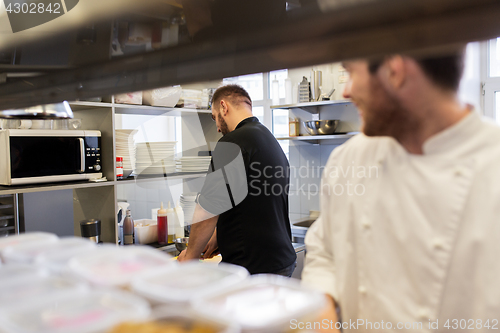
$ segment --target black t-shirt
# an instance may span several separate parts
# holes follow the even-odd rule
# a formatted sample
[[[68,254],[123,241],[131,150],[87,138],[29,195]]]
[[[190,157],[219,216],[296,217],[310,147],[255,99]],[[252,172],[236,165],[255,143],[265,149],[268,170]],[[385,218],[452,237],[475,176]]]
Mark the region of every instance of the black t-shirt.
[[[227,134],[220,139],[213,153],[212,164],[197,202],[207,211],[219,216],[217,227],[217,238],[222,261],[243,266],[252,274],[273,272],[289,266],[297,259],[291,240],[291,232],[288,214],[289,168],[288,160],[271,132],[253,116],[240,122],[234,131]]]

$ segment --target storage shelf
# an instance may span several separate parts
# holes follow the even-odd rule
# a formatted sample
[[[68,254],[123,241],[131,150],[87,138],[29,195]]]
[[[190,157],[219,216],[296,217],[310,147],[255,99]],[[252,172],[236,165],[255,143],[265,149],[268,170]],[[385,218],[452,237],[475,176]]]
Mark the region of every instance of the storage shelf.
[[[90,188],[104,186],[110,186],[114,185],[114,181],[97,182],[83,181],[76,182],[65,182],[57,183],[35,184],[26,185],[4,186],[0,186],[0,194],[32,193],[39,192],[49,191],[70,189],[85,188]]]
[[[282,105],[271,106],[271,109],[285,109],[298,108],[303,110],[314,114],[319,113],[319,109],[324,106],[341,105],[348,105],[352,104],[352,102],[348,100],[328,100],[330,101],[325,101],[311,102],[294,104]]]
[[[339,141],[346,140],[360,133],[358,132],[350,132],[345,134],[323,135],[311,135],[291,137],[278,137],[275,139],[280,140],[302,141],[314,144],[319,144],[321,141],[325,140],[335,140]]]
[[[96,102],[77,101],[69,102],[69,103],[73,109],[77,111],[92,108],[108,108],[115,107],[115,114],[126,114],[149,115],[181,116],[186,114],[211,113],[211,110],[207,109],[178,108],[176,107],[164,107],[143,105],[123,104],[118,103]]]
[[[7,227],[0,227],[0,231],[6,231],[15,230],[15,227],[13,226],[9,226]]]
[[[0,209],[4,209],[13,208],[13,205],[11,204],[7,204],[5,205],[0,205]]]
[[[206,173],[174,173],[170,174],[166,174],[165,176],[161,175],[145,175],[137,177],[134,177],[122,180],[117,180],[116,182],[118,185],[123,184],[142,182],[146,182],[157,181],[163,179],[171,180],[178,179],[186,179],[204,177],[206,176]]]

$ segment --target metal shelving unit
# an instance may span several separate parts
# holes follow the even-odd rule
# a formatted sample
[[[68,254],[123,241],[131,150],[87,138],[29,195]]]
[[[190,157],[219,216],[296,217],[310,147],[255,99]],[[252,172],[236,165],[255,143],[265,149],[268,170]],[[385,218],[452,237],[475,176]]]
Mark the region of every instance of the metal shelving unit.
[[[340,105],[344,104],[347,105],[352,104],[352,102],[345,100],[329,100],[327,101],[322,101],[302,103],[283,105],[271,106],[271,109],[289,109],[298,108],[310,113],[317,114],[319,113],[321,107],[327,106]]]
[[[279,140],[302,141],[313,144],[319,144],[324,140],[329,142],[327,143],[335,143],[339,141],[342,142],[360,133],[358,132],[352,132],[345,134],[323,135],[307,136],[285,137],[278,137],[275,139]]]

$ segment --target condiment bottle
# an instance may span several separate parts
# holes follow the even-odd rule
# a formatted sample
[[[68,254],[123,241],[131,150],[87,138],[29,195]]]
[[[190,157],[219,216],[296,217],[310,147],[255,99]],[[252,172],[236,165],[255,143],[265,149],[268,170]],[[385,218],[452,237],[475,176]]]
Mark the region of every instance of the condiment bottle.
[[[171,206],[170,202],[168,202],[168,209],[166,210],[167,214],[168,224],[168,241],[169,243],[173,243],[175,239],[176,225],[177,225],[176,220],[176,216],[174,212],[174,210]]]
[[[123,229],[124,245],[133,245],[135,241],[134,238],[134,222],[131,216],[131,211],[127,209],[126,212],[126,216],[123,223]]]
[[[299,119],[297,118],[289,118],[289,135],[290,137],[299,136]]]
[[[185,237],[184,222],[184,213],[182,208],[180,205],[179,201],[177,201],[177,205],[175,206],[174,211],[176,217],[176,221],[175,236],[177,238]]]
[[[161,244],[167,244],[168,242],[168,223],[167,210],[163,208],[163,202],[161,202],[161,206],[159,210],[157,212],[157,225],[158,243]]]
[[[123,179],[123,157],[116,157],[116,179]]]

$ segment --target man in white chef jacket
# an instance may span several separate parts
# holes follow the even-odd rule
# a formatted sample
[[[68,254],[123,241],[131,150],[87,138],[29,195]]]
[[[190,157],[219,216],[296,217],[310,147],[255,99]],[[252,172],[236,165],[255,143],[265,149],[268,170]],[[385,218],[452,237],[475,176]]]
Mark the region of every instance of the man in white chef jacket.
[[[351,76],[343,94],[358,106],[362,122],[362,132],[335,150],[329,158],[322,177],[321,215],[306,235],[307,256],[302,278],[304,283],[327,293],[332,305],[328,318],[321,322],[321,328],[329,330],[342,327],[344,332],[402,331],[415,332],[456,331],[489,332],[500,328],[500,127],[480,117],[473,107],[458,102],[457,91],[462,71],[463,51],[453,55],[420,60],[404,55],[394,55],[373,63],[363,60],[348,61],[343,64]],[[337,324],[333,304],[338,306],[340,317]]]

